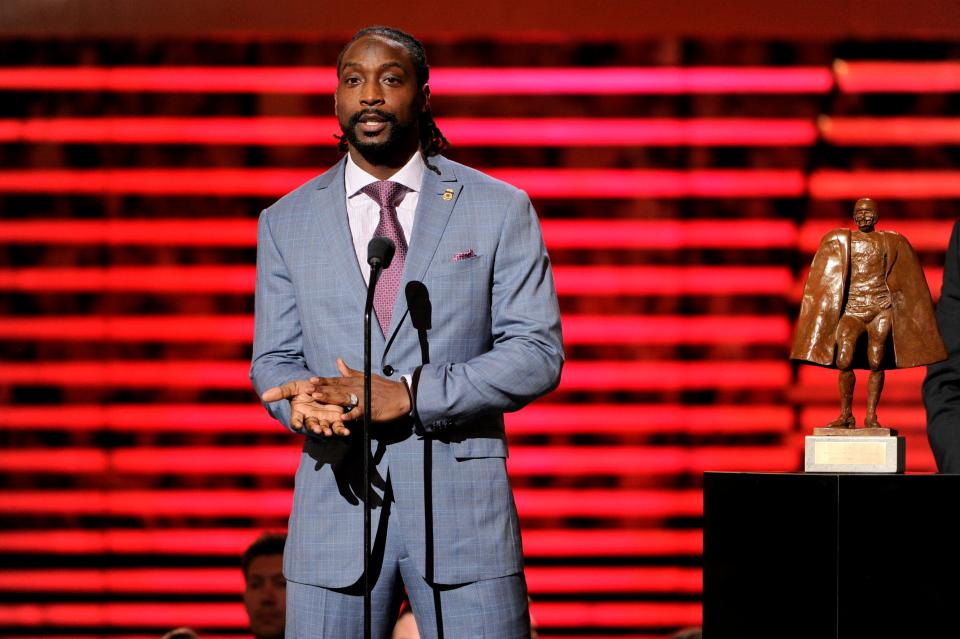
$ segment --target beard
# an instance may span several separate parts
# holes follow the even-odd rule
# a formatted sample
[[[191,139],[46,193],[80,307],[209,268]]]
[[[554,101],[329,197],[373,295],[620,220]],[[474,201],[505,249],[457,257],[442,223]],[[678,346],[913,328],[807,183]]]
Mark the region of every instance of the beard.
[[[341,129],[348,142],[367,159],[375,163],[388,159],[394,154],[405,147],[411,136],[415,136],[417,125],[415,121],[407,123],[400,123],[397,117],[392,113],[376,109],[366,109],[354,113],[345,124],[340,122]],[[362,132],[358,134],[358,127],[361,118],[366,115],[377,115],[387,124],[385,137],[380,140],[367,139]]]

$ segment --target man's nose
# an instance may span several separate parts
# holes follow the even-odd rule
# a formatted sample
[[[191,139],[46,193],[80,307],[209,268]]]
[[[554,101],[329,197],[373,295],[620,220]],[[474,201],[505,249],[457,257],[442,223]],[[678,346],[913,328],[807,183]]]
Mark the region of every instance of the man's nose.
[[[384,103],[383,96],[379,83],[374,82],[372,83],[369,82],[364,84],[360,97],[360,103],[366,106],[371,106]]]
[[[273,587],[266,587],[261,593],[261,604],[274,604],[278,601],[278,596],[277,589]]]

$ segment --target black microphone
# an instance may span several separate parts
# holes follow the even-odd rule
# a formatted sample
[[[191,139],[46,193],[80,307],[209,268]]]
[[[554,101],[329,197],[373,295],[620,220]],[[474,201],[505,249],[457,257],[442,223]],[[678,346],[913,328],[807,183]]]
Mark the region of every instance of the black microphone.
[[[408,283],[405,288],[405,293],[408,307],[413,327],[419,330],[428,330],[432,329],[431,322],[432,308],[427,287],[420,281],[413,280]]]
[[[375,269],[388,269],[395,253],[395,244],[391,239],[384,236],[374,236],[368,244],[368,264]]]
[[[405,286],[405,294],[412,325],[418,332],[418,338],[421,351],[422,365],[429,364],[429,347],[426,332],[432,328],[432,308],[427,287],[420,281],[412,280]],[[416,375],[417,381],[420,375]]]

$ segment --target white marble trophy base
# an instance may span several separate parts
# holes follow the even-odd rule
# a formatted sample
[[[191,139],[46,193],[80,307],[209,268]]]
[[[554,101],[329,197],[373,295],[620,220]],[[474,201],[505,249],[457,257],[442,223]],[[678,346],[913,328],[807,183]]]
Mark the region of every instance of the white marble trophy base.
[[[809,472],[846,473],[903,473],[905,466],[905,439],[889,429],[852,429],[816,428],[812,436],[805,437],[805,456],[804,471]]]

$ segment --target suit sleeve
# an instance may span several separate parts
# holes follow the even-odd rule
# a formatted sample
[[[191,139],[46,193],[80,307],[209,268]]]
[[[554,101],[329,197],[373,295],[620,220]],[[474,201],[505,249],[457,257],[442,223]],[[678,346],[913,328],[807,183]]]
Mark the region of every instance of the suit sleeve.
[[[503,219],[494,260],[491,288],[491,327],[492,349],[465,362],[427,364],[420,370],[416,386],[416,417],[428,433],[456,426],[457,422],[486,414],[495,414],[517,410],[536,398],[552,390],[558,385],[564,358],[563,353],[559,309],[549,258],[543,241],[536,213],[526,193],[517,191]]]
[[[268,211],[264,211],[259,218],[258,229],[255,304],[255,329],[250,377],[258,397],[267,389],[295,379],[306,379],[312,375],[306,366],[303,352],[301,327],[296,300],[295,290],[282,255],[271,232]],[[288,399],[265,404],[267,412],[290,429],[290,405]]]
[[[942,292],[937,308],[937,320],[948,354],[947,360],[928,367],[923,387],[923,397],[927,415],[927,432],[939,471],[945,473],[960,473],[960,220],[954,226],[947,251]]]

